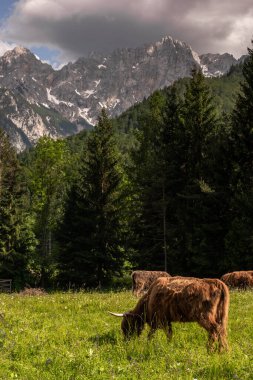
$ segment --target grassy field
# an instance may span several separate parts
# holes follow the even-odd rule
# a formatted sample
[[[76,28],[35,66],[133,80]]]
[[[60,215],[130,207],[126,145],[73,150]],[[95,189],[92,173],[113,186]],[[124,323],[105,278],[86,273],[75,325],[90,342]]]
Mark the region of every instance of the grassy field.
[[[0,295],[0,311],[5,317],[0,323],[0,379],[21,379],[25,380],[36,379],[76,380],[81,379],[119,379],[178,380],[227,379],[240,380],[253,379],[253,292],[232,292],[229,321],[229,336],[230,352],[223,354],[206,354],[207,333],[195,323],[174,324],[172,341],[168,344],[164,332],[158,331],[151,342],[147,342],[147,333],[146,329],[140,339],[136,338],[129,342],[124,342],[120,330],[120,319],[109,315],[107,311],[123,312],[135,306],[136,300],[130,292],[89,293],[58,293],[42,296]]]

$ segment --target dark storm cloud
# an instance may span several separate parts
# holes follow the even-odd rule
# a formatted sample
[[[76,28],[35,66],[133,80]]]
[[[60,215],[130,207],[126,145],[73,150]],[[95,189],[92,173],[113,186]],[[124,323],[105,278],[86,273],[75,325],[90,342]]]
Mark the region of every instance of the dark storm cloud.
[[[74,19],[58,20],[51,29],[51,23],[47,20],[37,20],[34,24],[30,26],[29,34],[33,36],[33,41],[42,44],[47,41],[50,46],[59,48],[68,55],[76,57],[87,54],[92,51],[108,52],[118,47],[131,47],[137,46],[145,42],[150,42],[154,41],[162,36],[161,29],[158,25],[146,24],[139,24],[130,19],[119,16],[114,21],[110,21],[100,16],[93,16],[95,17],[73,18]],[[13,33],[12,38],[19,42],[23,42],[26,36],[16,36]],[[39,32],[42,27],[44,28],[43,36]]]
[[[143,43],[155,41],[166,35],[170,35],[174,38],[187,42],[198,52],[231,52],[238,56],[244,53],[252,38],[253,12],[253,1],[222,0],[101,0],[18,0],[12,14],[6,22],[1,32],[2,39],[32,46],[46,46],[59,49],[64,59],[71,59],[85,55],[91,51],[110,51],[118,47],[135,47]]]

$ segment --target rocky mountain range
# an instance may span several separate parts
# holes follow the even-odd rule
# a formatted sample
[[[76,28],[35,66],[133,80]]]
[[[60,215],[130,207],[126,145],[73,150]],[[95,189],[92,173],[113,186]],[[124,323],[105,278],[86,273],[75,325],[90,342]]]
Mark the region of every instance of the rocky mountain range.
[[[19,151],[34,144],[41,136],[46,135],[55,138],[73,134],[96,123],[97,118],[102,108],[105,108],[111,117],[118,115],[134,104],[141,101],[157,89],[170,85],[179,78],[190,76],[193,67],[201,67],[205,76],[220,76],[229,71],[230,67],[238,62],[231,54],[209,54],[199,55],[187,44],[169,37],[165,37],[160,41],[133,49],[118,49],[107,55],[93,53],[72,63],[67,64],[59,70],[55,70],[49,65],[44,63],[27,49],[23,47],[17,47],[0,57],[0,124],[9,134],[13,143]]]

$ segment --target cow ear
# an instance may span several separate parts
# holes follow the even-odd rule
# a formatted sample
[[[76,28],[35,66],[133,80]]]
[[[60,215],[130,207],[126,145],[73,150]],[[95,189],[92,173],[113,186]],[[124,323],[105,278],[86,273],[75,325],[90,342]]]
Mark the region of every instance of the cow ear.
[[[126,313],[114,313],[109,311],[108,313],[114,316],[119,317],[124,317]]]

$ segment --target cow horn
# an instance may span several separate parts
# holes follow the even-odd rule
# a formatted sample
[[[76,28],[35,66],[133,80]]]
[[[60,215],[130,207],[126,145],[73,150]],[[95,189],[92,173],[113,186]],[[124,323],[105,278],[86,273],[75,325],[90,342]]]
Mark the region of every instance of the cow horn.
[[[117,317],[122,317],[126,314],[122,313],[114,313],[109,311],[109,314],[113,315]]]

